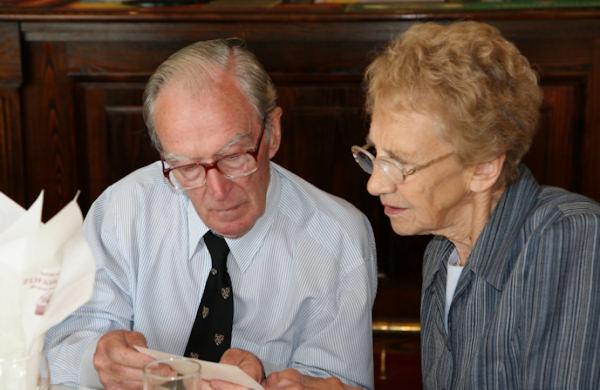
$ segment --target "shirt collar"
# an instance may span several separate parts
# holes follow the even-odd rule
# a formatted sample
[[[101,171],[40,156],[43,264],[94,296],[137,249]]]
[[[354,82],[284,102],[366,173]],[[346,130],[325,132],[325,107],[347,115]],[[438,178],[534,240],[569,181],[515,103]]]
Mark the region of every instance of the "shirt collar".
[[[253,259],[264,240],[270,227],[273,223],[276,215],[281,194],[281,181],[279,176],[272,163],[269,165],[270,173],[270,179],[267,191],[266,199],[265,212],[257,220],[252,228],[245,234],[241,237],[235,239],[225,238],[232,254],[241,271],[244,272],[250,265]],[[185,196],[186,200],[188,231],[188,260],[191,260],[193,256],[204,244],[202,238],[209,229],[198,215],[193,205],[187,196]]]
[[[524,223],[535,206],[541,188],[535,180],[531,172],[523,163],[519,167],[520,174],[518,179],[506,188],[476,243],[467,263],[474,272],[480,272],[482,277],[498,290],[502,290],[510,271],[507,262],[512,258],[511,247],[513,247],[519,233],[522,229]]]
[[[443,236],[434,236],[426,248],[425,258],[432,258],[432,261],[425,261],[423,265],[423,274],[424,278],[422,287],[423,291],[429,288],[435,279],[439,271],[443,270],[445,275],[447,268],[448,259],[451,253],[455,248],[453,244]]]

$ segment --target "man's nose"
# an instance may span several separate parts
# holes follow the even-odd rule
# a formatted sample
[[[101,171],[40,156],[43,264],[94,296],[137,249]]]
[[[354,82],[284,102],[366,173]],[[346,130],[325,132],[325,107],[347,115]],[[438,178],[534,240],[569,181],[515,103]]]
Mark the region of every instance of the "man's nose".
[[[206,171],[206,184],[207,188],[212,195],[216,199],[224,199],[227,195],[230,190],[232,184],[231,180],[227,179],[217,168],[214,168]]]

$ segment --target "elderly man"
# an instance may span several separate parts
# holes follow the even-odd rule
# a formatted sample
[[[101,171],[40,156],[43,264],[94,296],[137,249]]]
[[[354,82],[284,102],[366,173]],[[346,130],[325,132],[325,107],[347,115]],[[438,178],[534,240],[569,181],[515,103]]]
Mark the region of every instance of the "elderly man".
[[[270,161],[280,147],[282,110],[275,103],[276,94],[271,80],[253,55],[233,41],[219,40],[194,43],[169,57],[150,78],[144,94],[144,116],[152,139],[162,160],[136,171],[107,189],[91,207],[83,227],[98,264],[93,299],[48,333],[46,343],[54,383],[104,387],[108,389],[141,388],[142,366],[152,359],[133,348],[136,344],[171,353],[218,361],[230,346],[249,351],[261,360],[252,373],[258,381],[276,369],[294,368],[306,375],[321,377],[336,376],[352,386],[373,388],[371,309],[376,290],[376,265],[374,241],[368,219],[348,203],[322,191]]]

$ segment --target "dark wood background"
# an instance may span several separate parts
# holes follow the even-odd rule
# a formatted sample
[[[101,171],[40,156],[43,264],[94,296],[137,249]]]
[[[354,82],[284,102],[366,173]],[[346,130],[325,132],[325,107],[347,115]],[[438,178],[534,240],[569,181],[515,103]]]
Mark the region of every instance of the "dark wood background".
[[[141,115],[141,95],[146,80],[157,65],[171,53],[193,41],[221,37],[242,37],[263,63],[278,87],[279,103],[284,110],[282,146],[274,160],[327,191],[349,200],[369,216],[377,239],[380,284],[373,317],[384,326],[376,332],[375,350],[379,388],[418,388],[418,376],[413,387],[401,367],[418,370],[418,333],[387,332],[384,325],[418,322],[422,252],[428,237],[398,237],[392,232],[378,200],[365,191],[367,177],[355,165],[349,151],[351,144],[362,144],[368,128],[368,120],[363,111],[362,73],[377,48],[416,22],[432,20],[444,23],[460,19],[477,19],[496,25],[508,39],[513,40],[539,71],[545,95],[539,134],[526,160],[539,182],[564,187],[600,201],[600,9],[564,10],[391,13],[342,13],[313,11],[293,12],[158,11],[70,12],[0,9],[0,189],[27,208],[43,189],[45,193],[44,219],[51,217],[81,189],[79,203],[83,212],[108,185],[158,157],[148,140]]]

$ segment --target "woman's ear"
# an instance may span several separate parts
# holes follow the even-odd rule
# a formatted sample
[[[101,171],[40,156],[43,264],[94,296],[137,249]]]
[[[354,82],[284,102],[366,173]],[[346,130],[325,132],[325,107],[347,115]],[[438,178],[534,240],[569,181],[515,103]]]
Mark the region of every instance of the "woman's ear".
[[[502,171],[504,160],[505,162],[505,154],[502,155],[492,160],[482,163],[476,165],[471,179],[470,188],[473,192],[479,193],[487,191],[491,189],[497,181]]]
[[[281,139],[281,122],[282,110],[280,107],[276,107],[269,115],[267,119],[268,123],[267,125],[269,128],[268,151],[269,159],[273,158],[277,152],[279,148]]]

